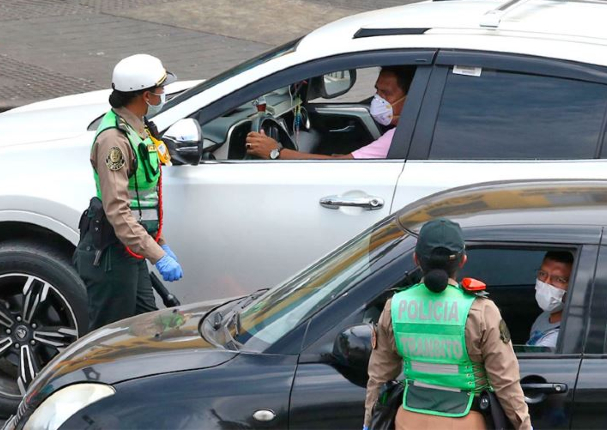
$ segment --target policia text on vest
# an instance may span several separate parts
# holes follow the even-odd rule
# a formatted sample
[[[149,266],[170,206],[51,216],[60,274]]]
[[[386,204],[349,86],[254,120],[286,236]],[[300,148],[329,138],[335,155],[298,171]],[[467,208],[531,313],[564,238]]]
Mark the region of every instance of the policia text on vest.
[[[431,299],[425,302],[418,300],[411,300],[403,299],[398,303],[397,316],[396,320],[401,321],[408,320],[410,324],[426,322],[429,324],[443,321],[448,322],[459,323],[458,301],[438,300],[435,301]],[[437,357],[435,358],[462,358],[465,351],[460,339],[453,339],[451,340],[426,334],[418,337],[403,335],[399,335],[399,343],[407,356]]]

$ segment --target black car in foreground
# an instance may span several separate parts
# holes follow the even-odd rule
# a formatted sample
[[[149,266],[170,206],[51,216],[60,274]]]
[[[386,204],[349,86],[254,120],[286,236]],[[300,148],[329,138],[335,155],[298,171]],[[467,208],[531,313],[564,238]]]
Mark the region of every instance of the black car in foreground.
[[[420,275],[413,262],[412,254],[421,223],[442,215],[461,223],[466,237],[469,261],[460,275],[483,280],[509,326],[521,366],[521,376],[534,428],[607,429],[607,330],[607,240],[602,236],[607,220],[607,181],[554,181],[491,183],[456,189],[430,196],[393,214],[279,286],[241,298],[172,308],[124,320],[95,331],[67,348],[37,376],[7,428],[44,429],[361,429],[363,419],[367,361],[370,353],[370,325],[377,320],[386,300],[398,289],[419,281]],[[575,258],[557,348],[524,347],[534,320],[541,311],[534,300],[535,278],[546,250],[568,250]]]

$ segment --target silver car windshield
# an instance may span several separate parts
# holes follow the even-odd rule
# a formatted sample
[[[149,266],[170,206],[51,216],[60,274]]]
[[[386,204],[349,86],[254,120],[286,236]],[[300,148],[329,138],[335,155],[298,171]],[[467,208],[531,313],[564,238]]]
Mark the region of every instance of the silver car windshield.
[[[238,330],[233,329],[233,337],[241,349],[262,350],[275,342],[331,302],[347,292],[372,272],[380,269],[393,258],[385,258],[390,251],[407,237],[408,233],[401,228],[393,218],[388,220],[364,232],[328,256],[320,260],[283,284],[270,290],[241,310]]]
[[[223,72],[216,76],[203,82],[176,96],[167,102],[163,109],[163,111],[172,107],[216,85],[245,71],[272,60],[285,55],[289,53],[294,52],[301,38],[299,38],[275,48]]]

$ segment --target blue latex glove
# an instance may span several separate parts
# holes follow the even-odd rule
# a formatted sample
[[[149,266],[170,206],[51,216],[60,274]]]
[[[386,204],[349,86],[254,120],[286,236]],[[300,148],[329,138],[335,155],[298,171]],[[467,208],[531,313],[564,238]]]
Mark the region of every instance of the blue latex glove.
[[[361,430],[369,430],[368,427],[369,426],[363,425],[363,429]]]
[[[178,258],[177,257],[167,244],[163,244],[161,247],[165,252],[167,254],[171,257],[176,261],[178,262]]]
[[[183,272],[181,267],[179,263],[169,255],[165,254],[160,260],[158,260],[155,266],[163,277],[164,281],[168,281],[170,282],[178,280],[183,277]]]

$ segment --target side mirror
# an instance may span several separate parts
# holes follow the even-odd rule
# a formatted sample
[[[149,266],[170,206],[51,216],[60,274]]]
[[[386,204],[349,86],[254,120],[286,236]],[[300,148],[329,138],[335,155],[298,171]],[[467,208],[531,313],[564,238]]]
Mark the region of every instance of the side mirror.
[[[327,99],[335,98],[348,92],[354,85],[356,81],[356,69],[342,71],[332,72],[312,79],[312,83],[311,88],[308,93],[308,100],[311,100],[320,97]]]
[[[359,324],[348,328],[341,332],[336,338],[334,342],[332,354],[336,361],[341,365],[359,370],[367,370],[368,364],[372,349],[372,337],[373,329],[371,324]]]
[[[202,155],[204,142],[201,128],[198,122],[192,118],[187,118],[178,121],[170,127],[164,134],[162,138],[168,148],[172,159],[176,161],[180,164],[187,164],[196,165],[200,162]]]

